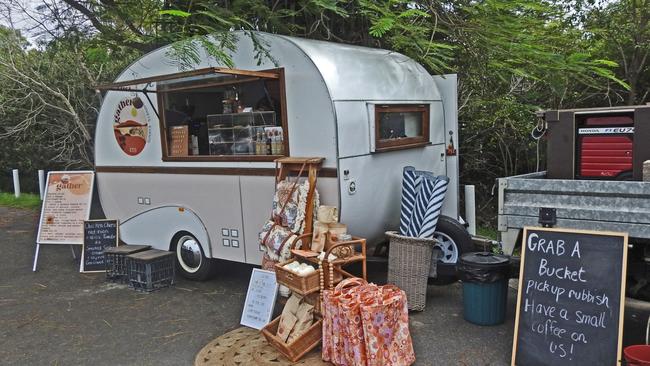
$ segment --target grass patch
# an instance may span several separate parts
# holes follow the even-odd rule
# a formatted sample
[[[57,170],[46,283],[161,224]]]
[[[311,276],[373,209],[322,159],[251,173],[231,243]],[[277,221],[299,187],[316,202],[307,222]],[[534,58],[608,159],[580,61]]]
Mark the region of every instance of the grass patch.
[[[497,236],[498,232],[496,229],[489,227],[477,227],[477,235],[488,238],[493,240],[497,240]]]
[[[18,208],[33,209],[37,209],[41,207],[41,203],[40,196],[35,194],[26,193],[22,193],[20,197],[17,199],[13,193],[6,193],[0,192],[0,206]]]

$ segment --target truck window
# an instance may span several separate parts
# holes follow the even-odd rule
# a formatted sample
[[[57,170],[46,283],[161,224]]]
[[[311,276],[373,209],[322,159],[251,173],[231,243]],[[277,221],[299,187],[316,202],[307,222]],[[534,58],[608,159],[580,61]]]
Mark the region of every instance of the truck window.
[[[425,145],[429,143],[429,105],[417,104],[411,105],[402,104],[398,105],[375,105],[375,151],[379,152],[383,151],[416,147]]]
[[[164,161],[271,161],[279,157],[288,155],[288,150],[285,95],[284,88],[284,74],[282,68],[257,72],[242,70],[230,70],[226,73],[218,73],[157,82],[157,87],[163,156]]]

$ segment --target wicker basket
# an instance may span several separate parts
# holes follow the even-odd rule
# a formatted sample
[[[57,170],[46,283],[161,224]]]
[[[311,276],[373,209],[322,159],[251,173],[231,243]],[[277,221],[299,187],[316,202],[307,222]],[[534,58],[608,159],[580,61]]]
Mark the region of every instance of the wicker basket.
[[[284,266],[296,260],[292,259],[286,262],[275,265],[276,278],[278,283],[287,287],[293,291],[303,296],[309,294],[316,292],[320,290],[319,278],[320,274],[320,269],[317,268],[315,272],[305,276],[300,276],[284,268]],[[328,268],[327,263],[323,263],[323,267],[325,271],[324,282],[327,289],[342,280],[342,275],[336,271],[334,271],[334,283],[330,286],[329,281]]]
[[[322,319],[315,317],[315,322],[304,334],[290,344],[285,343],[280,338],[276,336],[280,320],[280,317],[278,317],[264,327],[261,331],[264,336],[270,344],[285,356],[292,362],[296,362],[320,343],[322,336]]]
[[[275,266],[276,278],[278,283],[284,285],[293,291],[301,295],[310,294],[319,290],[319,273],[318,269],[314,272],[305,276],[301,276],[288,270],[284,266],[296,260],[290,260],[285,262],[276,264]]]
[[[425,309],[426,299],[427,284],[431,263],[433,247],[438,242],[434,239],[424,238],[416,238],[403,236],[394,231],[390,231],[385,233],[390,242],[388,269],[388,283],[393,284],[404,290],[407,296],[408,308],[410,310],[422,311]]]

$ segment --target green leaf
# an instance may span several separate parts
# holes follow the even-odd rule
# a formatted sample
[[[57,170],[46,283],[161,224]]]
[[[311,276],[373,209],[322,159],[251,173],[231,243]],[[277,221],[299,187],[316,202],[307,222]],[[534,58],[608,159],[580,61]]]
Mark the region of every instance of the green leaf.
[[[162,10],[158,11],[159,15],[168,15],[178,17],[186,18],[192,15],[191,13],[179,10],[169,9],[167,10]]]
[[[379,38],[383,36],[392,29],[395,23],[394,19],[390,18],[381,18],[374,22],[369,31],[371,36]]]

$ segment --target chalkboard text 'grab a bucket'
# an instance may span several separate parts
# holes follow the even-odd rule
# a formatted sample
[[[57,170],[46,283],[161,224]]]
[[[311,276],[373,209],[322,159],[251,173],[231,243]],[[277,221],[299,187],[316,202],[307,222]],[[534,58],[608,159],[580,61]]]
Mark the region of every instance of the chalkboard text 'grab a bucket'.
[[[583,276],[586,272],[581,265],[578,270],[567,266],[561,267],[554,267],[549,265],[547,259],[541,258],[538,270],[539,276],[555,277],[562,280],[569,280],[575,282],[588,282]],[[557,256],[562,256],[566,254],[568,248],[564,240],[559,239],[555,241],[541,238],[535,233],[531,233],[527,241],[527,249],[531,251],[536,251]],[[571,249],[570,256],[580,258],[580,245],[577,240]]]

